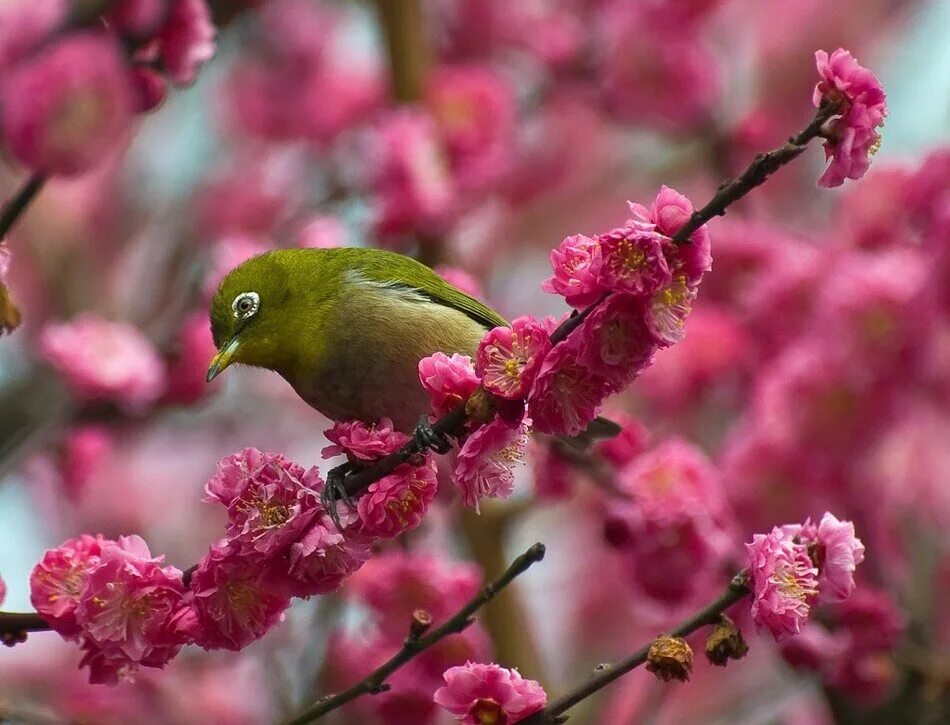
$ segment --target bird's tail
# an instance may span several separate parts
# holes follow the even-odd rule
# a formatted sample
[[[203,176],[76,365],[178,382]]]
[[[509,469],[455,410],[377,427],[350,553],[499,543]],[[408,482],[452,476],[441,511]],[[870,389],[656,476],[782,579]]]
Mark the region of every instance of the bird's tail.
[[[616,437],[622,431],[622,427],[615,422],[603,417],[598,417],[589,424],[586,430],[572,437],[563,437],[559,436],[558,439],[571,448],[580,451],[587,451],[596,441]]]

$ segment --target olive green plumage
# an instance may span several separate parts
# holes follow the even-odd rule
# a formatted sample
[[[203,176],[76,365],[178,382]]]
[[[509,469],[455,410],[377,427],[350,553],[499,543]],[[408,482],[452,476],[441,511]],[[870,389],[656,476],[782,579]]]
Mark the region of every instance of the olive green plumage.
[[[428,410],[427,398],[418,381],[417,361],[437,351],[473,355],[485,330],[508,323],[493,310],[449,284],[425,265],[402,255],[374,249],[347,248],[343,249],[292,249],[269,252],[252,258],[233,270],[222,282],[211,303],[211,322],[215,345],[224,351],[233,340],[237,345],[213,374],[236,362],[279,372],[309,404],[334,420],[359,418],[370,422],[387,415],[406,431]],[[259,298],[259,309],[249,318],[236,317],[232,305],[240,295],[253,291]]]

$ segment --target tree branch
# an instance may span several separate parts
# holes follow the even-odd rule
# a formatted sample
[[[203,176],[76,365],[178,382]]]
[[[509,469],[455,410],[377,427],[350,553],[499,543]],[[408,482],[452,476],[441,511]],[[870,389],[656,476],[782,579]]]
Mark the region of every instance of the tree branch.
[[[839,105],[825,102],[818,110],[812,121],[801,131],[782,146],[763,154],[758,154],[742,174],[735,179],[722,185],[712,199],[701,209],[693,214],[685,225],[673,235],[672,240],[678,244],[687,242],[691,234],[715,216],[723,215],[727,207],[761,184],[777,170],[803,153],[808,143],[820,135],[823,124],[839,110]],[[406,462],[420,450],[420,442],[411,440],[400,449],[370,465],[350,473],[344,478],[343,485],[348,495],[354,496],[360,493],[373,482],[389,474],[398,466]],[[577,310],[557,328],[549,338],[554,345],[565,340],[612,293],[607,292],[599,300],[582,310]],[[439,435],[457,435],[467,419],[466,401],[431,425],[433,429]]]
[[[823,125],[840,110],[840,102],[834,103],[825,101],[821,105],[812,121],[800,132],[791,138],[783,145],[766,153],[758,153],[751,163],[740,176],[722,185],[712,199],[701,209],[693,213],[687,223],[672,236],[672,241],[677,244],[687,243],[691,235],[703,225],[715,217],[724,215],[727,208],[754,188],[762,184],[771,175],[804,152],[809,142],[820,135]]]
[[[0,241],[4,240],[16,222],[35,198],[45,182],[45,176],[35,171],[21,186],[13,196],[3,206],[0,216]]]
[[[627,658],[602,668],[590,679],[562,697],[550,703],[542,710],[524,721],[524,725],[537,725],[563,722],[566,718],[563,713],[647,661],[650,645],[649,643]],[[704,626],[717,623],[722,615],[729,607],[750,594],[745,571],[736,575],[725,590],[717,599],[673,629],[668,634],[674,637],[686,637]]]
[[[425,636],[414,637],[410,633],[399,652],[365,678],[345,691],[322,699],[296,717],[286,723],[286,725],[301,725],[312,722],[364,694],[377,694],[389,690],[386,679],[409,661],[447,636],[461,632],[473,622],[472,616],[518,576],[544,557],[545,547],[540,543],[536,543],[514,560],[505,572],[495,581],[487,585],[457,613],[442,625]]]
[[[426,74],[430,62],[429,58],[430,54],[423,9],[421,0],[377,0],[378,13],[388,53],[393,97],[396,101],[404,103],[419,101],[422,96]]]

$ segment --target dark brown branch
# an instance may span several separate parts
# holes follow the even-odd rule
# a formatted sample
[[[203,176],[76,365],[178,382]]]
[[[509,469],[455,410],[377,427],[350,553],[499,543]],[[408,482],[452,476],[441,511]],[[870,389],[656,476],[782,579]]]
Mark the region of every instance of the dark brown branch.
[[[594,676],[570,692],[547,705],[543,710],[524,721],[524,725],[537,725],[563,722],[566,718],[563,714],[577,704],[646,662],[650,646],[647,644],[627,658],[610,665],[600,668]],[[675,637],[686,637],[702,627],[717,623],[724,612],[731,606],[750,594],[745,572],[740,572],[732,580],[727,588],[717,599],[670,631],[668,634]]]
[[[45,177],[38,173],[34,173],[26,180],[13,196],[4,205],[0,214],[0,241],[6,238],[11,229],[39,192],[45,182]]]
[[[673,235],[672,240],[677,244],[687,243],[692,234],[703,225],[715,217],[724,215],[730,205],[764,182],[771,175],[804,152],[809,142],[820,136],[823,125],[838,112],[841,103],[831,103],[825,102],[819,108],[814,118],[803,130],[780,147],[766,153],[757,154],[751,163],[740,176],[720,186],[712,200],[699,210],[694,212],[686,224]]]
[[[11,645],[24,640],[27,632],[46,631],[52,629],[39,614],[34,612],[24,613],[0,612],[0,642]]]
[[[347,703],[365,694],[377,694],[388,690],[387,678],[412,659],[447,636],[461,632],[472,623],[474,614],[517,577],[545,556],[545,546],[540,543],[536,543],[514,560],[499,578],[486,586],[456,614],[438,628],[421,637],[407,637],[401,649],[389,660],[365,678],[345,691],[322,699],[285,725],[302,725],[316,720]]]

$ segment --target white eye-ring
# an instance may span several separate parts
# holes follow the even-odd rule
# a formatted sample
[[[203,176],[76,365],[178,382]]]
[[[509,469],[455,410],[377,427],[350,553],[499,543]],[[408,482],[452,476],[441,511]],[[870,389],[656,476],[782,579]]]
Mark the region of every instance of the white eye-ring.
[[[256,314],[260,306],[260,299],[258,293],[253,292],[244,292],[238,295],[232,303],[232,309],[235,317],[241,319],[248,318]]]

